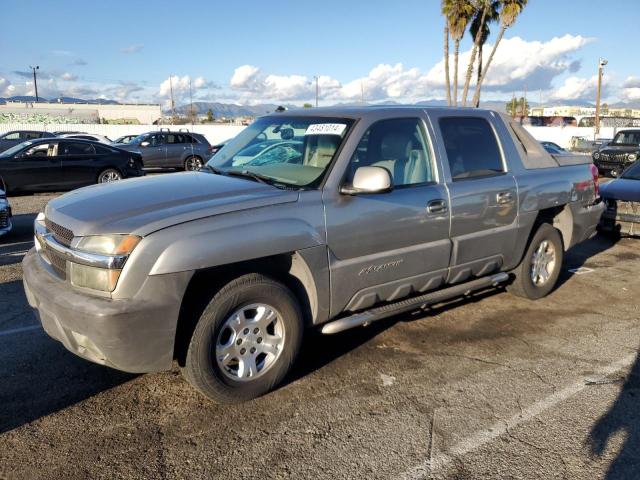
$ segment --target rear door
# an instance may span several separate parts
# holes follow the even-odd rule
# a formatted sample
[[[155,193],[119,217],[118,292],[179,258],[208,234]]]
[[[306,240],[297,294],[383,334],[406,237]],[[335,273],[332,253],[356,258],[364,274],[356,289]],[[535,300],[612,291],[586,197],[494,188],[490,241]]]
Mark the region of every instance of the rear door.
[[[441,155],[446,158],[444,162],[450,199],[452,254],[448,281],[455,284],[475,276],[481,276],[500,270],[506,259],[511,259],[515,250],[518,210],[517,186],[513,173],[509,171],[494,125],[494,120],[489,112],[457,112],[453,114],[445,111],[433,118],[438,137]]]
[[[166,145],[166,157],[165,166],[169,168],[174,167],[183,167],[183,160],[186,156],[187,150],[190,150],[190,145],[186,141],[186,135],[179,133],[165,133]]]
[[[72,188],[95,183],[97,178],[96,151],[93,144],[84,142],[60,141],[57,152],[60,163],[62,181],[65,187]]]

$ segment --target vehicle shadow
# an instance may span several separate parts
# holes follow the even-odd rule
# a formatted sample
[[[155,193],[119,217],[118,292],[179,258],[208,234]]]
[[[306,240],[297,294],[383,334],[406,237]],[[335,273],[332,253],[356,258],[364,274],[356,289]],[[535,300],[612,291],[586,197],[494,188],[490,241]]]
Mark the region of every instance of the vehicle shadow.
[[[623,480],[640,478],[640,353],[636,359],[615,401],[606,413],[599,418],[590,431],[587,442],[591,455],[599,457],[603,455],[608,443],[614,435],[623,434],[624,438],[622,445],[617,455],[610,464],[604,477],[608,480]]]
[[[578,269],[584,266],[587,261],[598,254],[613,248],[620,239],[618,236],[607,234],[599,233],[589,240],[582,242],[565,253],[564,261],[558,281],[555,288],[558,289],[572,277],[574,273],[568,270]]]
[[[59,343],[48,337],[32,316],[19,280],[0,284],[0,303],[3,307],[0,316],[0,434],[62,409],[104,391],[135,378],[135,376],[97,365],[82,359],[69,352]]]
[[[62,345],[48,337],[42,329],[18,331],[18,332],[0,337],[0,405],[0,434],[62,409],[135,378],[135,376],[97,365],[77,357],[66,350]]]
[[[418,309],[375,322],[366,327],[357,327],[334,335],[323,335],[319,331],[309,330],[304,340],[299,357],[292,370],[283,383],[280,388],[311,374],[370,341],[399,322],[411,322],[424,319],[463,305],[471,304],[504,292],[503,287],[482,291],[466,297],[460,297],[422,310]]]

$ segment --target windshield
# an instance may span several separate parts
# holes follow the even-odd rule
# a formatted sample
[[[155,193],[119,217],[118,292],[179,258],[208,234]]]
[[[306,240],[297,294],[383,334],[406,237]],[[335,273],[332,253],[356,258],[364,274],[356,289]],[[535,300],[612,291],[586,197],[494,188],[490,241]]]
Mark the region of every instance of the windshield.
[[[611,144],[626,145],[640,145],[640,131],[622,131],[617,133],[614,138]]]
[[[640,180],[640,162],[636,162],[625,171],[621,176],[621,178],[628,179],[636,180]]]
[[[148,133],[143,133],[145,134],[141,134],[133,138],[128,142],[126,143],[133,144],[138,144],[147,139],[148,135]]]
[[[295,117],[275,115],[258,119],[230,141],[209,160],[208,165],[223,173],[246,172],[286,185],[301,187],[315,186],[323,177],[353,122],[351,119],[319,117]]]
[[[25,141],[10,148],[0,153],[0,157],[10,157],[14,155],[22,149],[27,146],[31,145],[34,142],[30,141]]]

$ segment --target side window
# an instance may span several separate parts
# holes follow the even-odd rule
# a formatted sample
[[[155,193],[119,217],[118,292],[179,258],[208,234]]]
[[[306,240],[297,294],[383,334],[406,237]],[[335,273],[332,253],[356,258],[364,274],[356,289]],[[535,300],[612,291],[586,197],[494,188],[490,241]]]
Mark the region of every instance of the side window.
[[[165,135],[166,141],[166,143],[170,145],[184,143],[182,136],[183,135],[170,133]]]
[[[85,155],[94,154],[95,152],[93,145],[88,143],[61,142],[58,148],[58,156]]]
[[[113,153],[113,151],[107,147],[102,146],[98,145],[95,145],[93,146],[97,154],[104,155],[108,154]]]
[[[7,134],[3,137],[3,140],[18,140],[22,137],[21,136],[19,132],[15,132]]]
[[[398,119],[383,120],[375,123],[364,134],[351,159],[350,165],[349,180],[353,179],[356,169],[363,166],[375,166],[382,167],[388,170],[392,177],[394,186],[403,186],[423,184],[436,181],[431,154],[426,136],[421,125],[421,120],[414,118]]]
[[[190,135],[189,134],[185,134],[183,135],[184,139],[184,143],[197,143],[194,138]]]
[[[48,156],[49,144],[38,144],[26,150],[22,155],[22,157],[29,158],[46,157]]]
[[[29,140],[38,139],[42,137],[42,134],[39,132],[24,132],[24,134],[20,137],[25,140]]]
[[[477,117],[444,117],[439,120],[440,128],[444,142],[451,174],[454,181],[469,178],[499,174],[505,172],[499,146],[492,128],[487,120]]]

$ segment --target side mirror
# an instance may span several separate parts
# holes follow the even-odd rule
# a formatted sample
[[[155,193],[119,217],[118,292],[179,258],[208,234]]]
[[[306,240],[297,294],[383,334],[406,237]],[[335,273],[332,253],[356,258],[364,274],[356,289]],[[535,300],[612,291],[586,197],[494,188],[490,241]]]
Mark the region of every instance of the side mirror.
[[[355,173],[352,185],[345,185],[340,190],[342,194],[351,195],[374,193],[383,193],[393,190],[392,181],[390,173],[385,168],[372,166],[358,168]]]
[[[144,141],[140,143],[141,148],[142,147],[146,147],[150,146],[150,142],[148,141]]]

